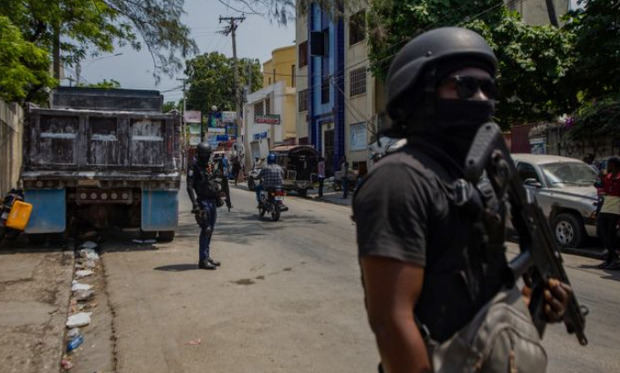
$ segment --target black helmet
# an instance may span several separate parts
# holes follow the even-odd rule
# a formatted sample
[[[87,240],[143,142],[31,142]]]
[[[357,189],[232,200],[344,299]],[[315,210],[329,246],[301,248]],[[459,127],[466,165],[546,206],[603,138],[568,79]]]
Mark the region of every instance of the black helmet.
[[[211,147],[207,142],[201,142],[197,147],[197,156],[199,161],[204,162],[208,162],[210,158],[212,152],[212,148]]]
[[[479,34],[467,29],[455,27],[443,27],[423,33],[407,43],[396,55],[390,67],[386,81],[388,98],[387,105],[387,110],[391,118],[398,123],[407,120],[414,110],[411,102],[403,103],[404,98],[416,93],[421,97],[423,92],[429,88],[426,84],[430,84],[433,96],[435,87],[441,80],[440,72],[434,72],[431,81],[424,82],[427,78],[427,73],[434,68],[443,70],[443,73],[448,74],[461,67],[476,66],[484,69],[494,76],[496,71],[497,63],[496,57],[489,45]]]

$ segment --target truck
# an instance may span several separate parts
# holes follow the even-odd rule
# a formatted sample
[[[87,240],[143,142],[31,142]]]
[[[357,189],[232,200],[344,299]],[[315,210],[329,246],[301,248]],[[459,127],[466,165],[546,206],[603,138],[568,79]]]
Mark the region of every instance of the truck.
[[[178,196],[181,180],[181,118],[177,112],[163,113],[163,97],[158,91],[142,90],[59,87],[52,92],[50,107],[29,106],[26,111],[23,162],[21,178],[25,201],[34,206],[25,233],[35,241],[48,235],[88,229],[100,230],[112,227],[140,230],[143,236],[165,242],[173,240],[178,222]]]

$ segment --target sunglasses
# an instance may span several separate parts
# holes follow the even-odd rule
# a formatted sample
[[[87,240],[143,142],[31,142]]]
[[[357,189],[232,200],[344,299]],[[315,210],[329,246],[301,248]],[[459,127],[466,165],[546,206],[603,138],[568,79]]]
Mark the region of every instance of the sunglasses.
[[[447,82],[455,82],[457,94],[460,99],[471,99],[479,90],[490,99],[496,99],[498,95],[497,86],[496,88],[495,80],[490,78],[482,78],[482,79],[470,76],[464,76],[456,75],[446,79]]]

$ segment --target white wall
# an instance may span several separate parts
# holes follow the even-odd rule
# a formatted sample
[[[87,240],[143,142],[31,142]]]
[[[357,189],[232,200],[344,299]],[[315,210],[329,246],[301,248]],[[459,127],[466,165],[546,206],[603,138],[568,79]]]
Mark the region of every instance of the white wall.
[[[23,125],[24,115],[22,108],[18,105],[14,103],[8,104],[0,99],[0,199],[4,197],[10,189],[16,187],[19,180],[23,157],[22,154],[22,142],[24,123]]]

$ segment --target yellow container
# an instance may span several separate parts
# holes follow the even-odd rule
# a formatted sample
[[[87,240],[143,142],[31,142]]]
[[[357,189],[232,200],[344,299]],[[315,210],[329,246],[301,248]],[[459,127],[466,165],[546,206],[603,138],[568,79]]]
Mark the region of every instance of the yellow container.
[[[30,218],[32,210],[32,204],[20,201],[15,201],[12,207],[6,222],[6,226],[10,228],[18,230],[23,231],[26,227]]]

